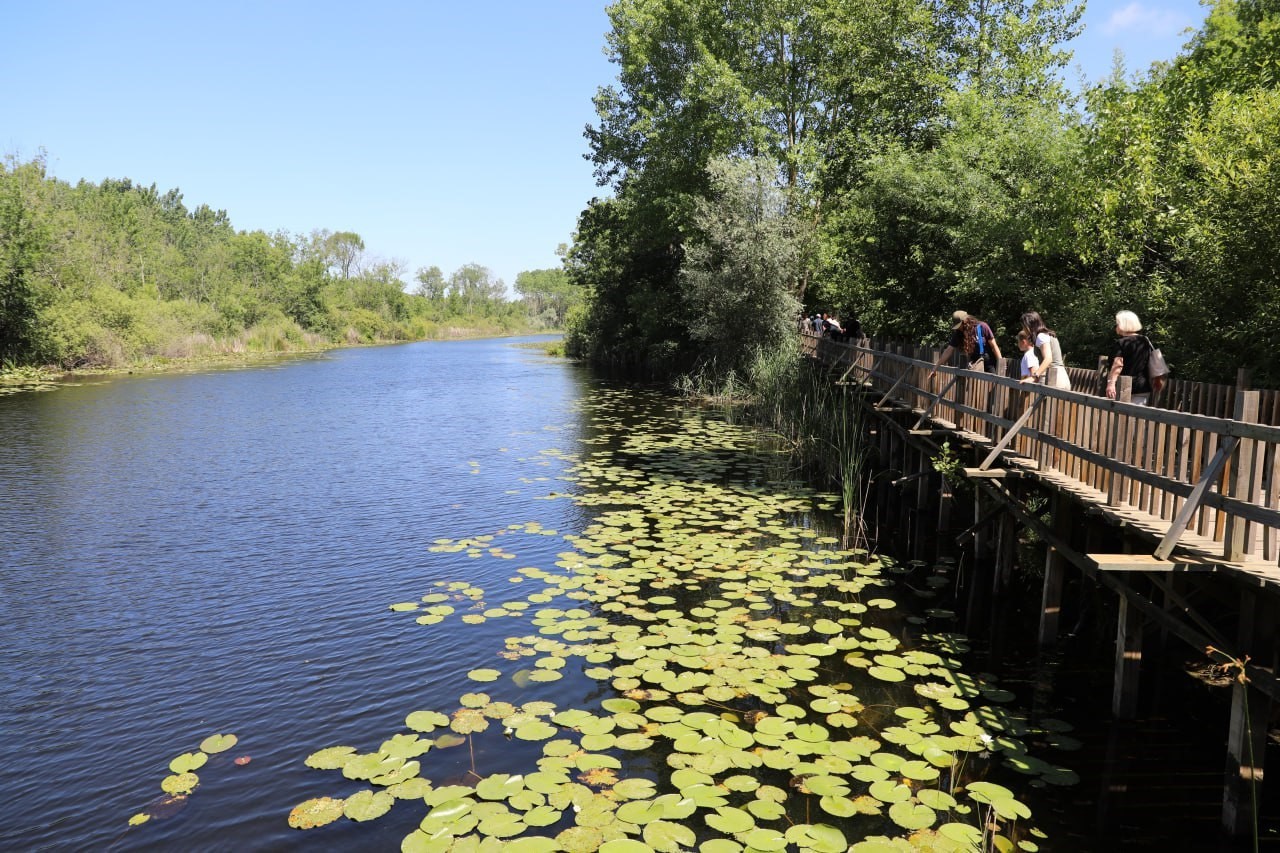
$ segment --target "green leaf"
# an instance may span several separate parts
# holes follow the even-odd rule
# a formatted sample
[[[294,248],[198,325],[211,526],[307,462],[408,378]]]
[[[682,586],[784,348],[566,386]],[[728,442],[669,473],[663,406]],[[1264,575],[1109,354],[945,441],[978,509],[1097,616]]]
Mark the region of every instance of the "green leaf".
[[[293,808],[288,817],[288,826],[297,829],[307,829],[328,824],[343,816],[344,800],[325,797],[308,799]]]
[[[197,752],[193,753],[185,753],[176,757],[170,762],[169,767],[170,771],[175,774],[181,774],[200,769],[208,761],[208,756],[202,752]]]
[[[902,802],[894,802],[889,809],[889,816],[896,824],[905,829],[912,831],[926,828],[933,825],[936,819],[936,814],[933,809],[923,804],[904,801]]]
[[[318,769],[330,770],[339,769],[347,762],[356,757],[357,753],[354,747],[346,746],[337,746],[324,749],[314,753],[307,757],[304,762],[306,766]]]
[[[708,826],[721,832],[731,835],[748,831],[755,827],[755,820],[750,813],[741,809],[730,807],[720,807],[713,813],[706,815],[704,819]]]
[[[194,772],[184,772],[165,777],[161,782],[161,789],[170,795],[183,795],[190,794],[199,784],[199,777]]]
[[[236,745],[238,738],[233,734],[219,734],[210,736],[201,741],[200,750],[210,755],[220,753],[229,749]]]
[[[365,821],[375,819],[387,813],[393,805],[395,798],[390,794],[384,791],[376,792],[365,790],[346,798],[343,811],[346,817],[355,821]]]

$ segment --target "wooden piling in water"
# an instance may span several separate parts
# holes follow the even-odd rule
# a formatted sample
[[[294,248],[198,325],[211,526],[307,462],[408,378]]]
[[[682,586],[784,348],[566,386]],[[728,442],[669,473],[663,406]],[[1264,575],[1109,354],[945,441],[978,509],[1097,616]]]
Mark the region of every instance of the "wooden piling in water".
[[[1082,622],[1093,594],[1115,596],[1113,714],[1122,721],[1136,717],[1143,692],[1143,660],[1167,655],[1168,639],[1177,638],[1202,655],[1211,645],[1239,664],[1241,678],[1232,688],[1222,812],[1222,825],[1235,834],[1246,834],[1258,821],[1253,799],[1261,782],[1269,712],[1280,691],[1276,673],[1280,600],[1280,392],[1251,390],[1244,371],[1233,386],[1174,381],[1157,396],[1166,409],[1126,404],[1132,384],[1122,378],[1117,402],[1099,396],[1101,367],[1069,370],[1076,393],[1019,384],[1001,375],[942,369],[934,382],[926,378],[937,352],[864,343],[841,376],[859,385],[879,470],[869,509],[882,525],[908,525],[914,559],[937,559],[943,537],[929,534],[949,530],[959,513],[972,509],[972,526],[961,535],[957,565],[968,589],[965,625],[983,625],[997,595],[1008,586],[1022,529],[1029,529],[1046,544],[1037,641],[1051,647],[1065,628],[1070,573],[1079,572]],[[960,457],[975,496],[968,507],[930,467],[945,441]],[[804,351],[816,359],[828,358],[831,341],[807,340]],[[1049,523],[1026,505],[1048,499]],[[1239,599],[1239,607],[1222,607],[1222,601]]]

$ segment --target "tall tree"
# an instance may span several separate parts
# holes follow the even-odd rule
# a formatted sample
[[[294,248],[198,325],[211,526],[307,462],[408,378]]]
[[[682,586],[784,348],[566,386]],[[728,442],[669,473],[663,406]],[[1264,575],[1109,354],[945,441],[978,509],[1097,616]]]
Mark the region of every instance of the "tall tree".
[[[45,200],[45,165],[42,157],[27,163],[20,163],[11,156],[0,168],[0,362],[22,363],[38,355],[41,348],[40,310],[49,302],[51,296],[47,274],[51,233],[49,224],[52,211]]]
[[[689,334],[703,345],[703,356],[722,370],[742,369],[757,351],[777,349],[786,337],[794,334],[800,305],[788,286],[805,260],[811,219],[792,210],[786,191],[777,184],[778,165],[772,159],[763,157],[747,159],[716,158],[709,167],[713,196],[698,203],[695,218],[697,236],[690,240],[683,275]]]
[[[429,267],[420,267],[415,274],[416,285],[414,294],[434,302],[441,301],[445,296],[447,285],[440,267],[434,265]]]
[[[364,240],[357,234],[353,232],[338,232],[327,235],[324,245],[324,249],[339,278],[348,279],[352,277],[353,272],[358,272],[359,264],[365,250]]]

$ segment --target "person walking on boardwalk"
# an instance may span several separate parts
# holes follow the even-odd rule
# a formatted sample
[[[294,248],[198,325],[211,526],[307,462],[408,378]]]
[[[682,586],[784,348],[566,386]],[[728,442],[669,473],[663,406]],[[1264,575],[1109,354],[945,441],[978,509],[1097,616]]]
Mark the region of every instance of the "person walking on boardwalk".
[[[1040,362],[1037,356],[1030,337],[1025,329],[1018,332],[1017,339],[1018,347],[1022,354],[1020,362],[1020,378],[1024,379],[1032,375]]]
[[[1137,315],[1133,311],[1123,310],[1115,315],[1117,338],[1111,359],[1106,385],[1106,396],[1110,399],[1115,399],[1117,381],[1120,376],[1132,377],[1132,390],[1130,402],[1139,405],[1150,405],[1151,392],[1160,390],[1163,385],[1163,377],[1159,377],[1153,385],[1148,373],[1149,359],[1154,347],[1148,337],[1141,335],[1142,325]]]
[[[1000,351],[993,332],[988,324],[962,310],[958,310],[953,313],[954,326],[947,344],[930,374],[934,375],[938,366],[947,363],[951,358],[954,352],[963,351],[967,357],[969,369],[994,373],[999,360],[1003,357]]]
[[[1023,329],[1031,340],[1037,353],[1039,362],[1027,377],[1022,378],[1021,382],[1035,382],[1043,379],[1045,383],[1062,390],[1070,390],[1070,383],[1058,338],[1053,330],[1048,328],[1037,311],[1029,311],[1020,316]]]

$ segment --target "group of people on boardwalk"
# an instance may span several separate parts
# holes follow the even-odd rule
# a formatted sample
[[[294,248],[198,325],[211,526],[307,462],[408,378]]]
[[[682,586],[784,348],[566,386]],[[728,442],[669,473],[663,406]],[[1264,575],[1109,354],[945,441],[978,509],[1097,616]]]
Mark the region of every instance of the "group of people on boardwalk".
[[[842,324],[835,316],[824,312],[816,312],[811,315],[805,315],[800,318],[801,330],[838,340],[860,340],[863,336],[861,324],[856,318],[849,320]]]
[[[1132,310],[1121,310],[1115,316],[1116,341],[1110,358],[1105,391],[1107,398],[1116,399],[1118,380],[1123,376],[1132,378],[1130,402],[1139,405],[1150,405],[1152,396],[1163,386],[1167,371],[1159,351],[1142,332],[1142,322]],[[1062,390],[1072,390],[1059,337],[1035,310],[1021,314],[1017,343],[1020,354],[1018,374],[1021,382],[1045,384]],[[952,316],[953,326],[945,346],[930,372],[932,378],[938,367],[950,363],[959,352],[970,370],[996,373],[1003,355],[996,335],[989,324],[964,310],[956,310]],[[863,336],[862,326],[855,318],[842,323],[830,314],[819,312],[801,316],[799,324],[802,331],[843,341],[860,340]]]
[[[1115,314],[1117,338],[1107,374],[1106,396],[1115,399],[1118,379],[1123,376],[1132,377],[1131,403],[1149,406],[1153,392],[1159,391],[1164,382],[1163,361],[1150,339],[1143,335],[1141,322],[1135,312],[1124,310]],[[1061,344],[1055,331],[1048,327],[1038,312],[1028,311],[1020,316],[1021,328],[1017,337],[1020,354],[1019,379],[1025,383],[1043,383],[1062,390],[1070,390],[1071,386],[1064,359]],[[994,373],[1002,356],[998,342],[989,324],[963,310],[953,312],[954,324],[949,338],[930,374],[934,376],[938,367],[949,362],[956,352],[963,353],[969,369]]]

